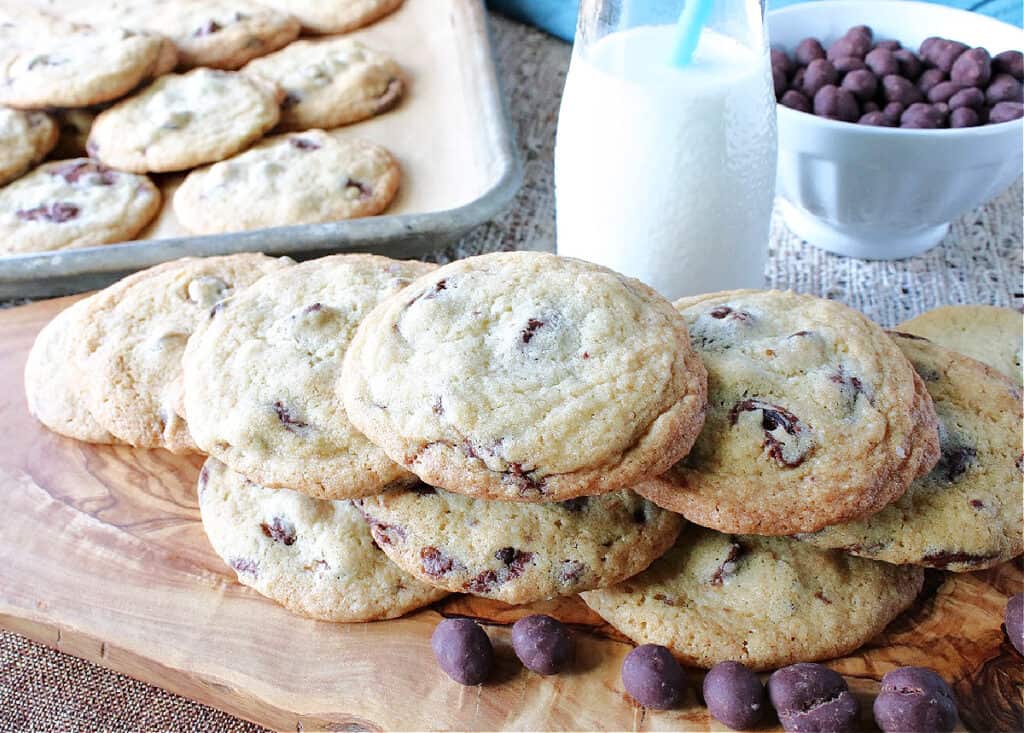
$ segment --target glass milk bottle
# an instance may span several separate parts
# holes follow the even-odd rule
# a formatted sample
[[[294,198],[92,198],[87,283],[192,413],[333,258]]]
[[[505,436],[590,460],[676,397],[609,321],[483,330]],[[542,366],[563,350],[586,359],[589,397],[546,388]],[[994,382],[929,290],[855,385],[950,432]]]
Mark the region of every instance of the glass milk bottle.
[[[557,253],[593,261],[642,280],[669,298],[727,289],[763,287],[776,168],[777,140],[774,95],[761,5],[758,0],[582,0],[577,35],[559,116],[555,157]],[[690,63],[678,62],[685,16],[700,15],[703,6],[703,20],[689,32]]]

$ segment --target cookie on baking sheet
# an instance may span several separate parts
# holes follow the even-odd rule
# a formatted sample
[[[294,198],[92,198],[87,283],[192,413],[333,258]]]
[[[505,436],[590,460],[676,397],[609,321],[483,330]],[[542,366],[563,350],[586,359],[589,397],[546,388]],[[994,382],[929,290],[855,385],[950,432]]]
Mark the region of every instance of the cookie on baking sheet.
[[[278,122],[280,92],[268,83],[235,72],[198,68],[185,74],[169,74],[161,77],[140,92],[118,103],[101,113],[94,122],[88,144],[90,154],[111,166],[135,172],[162,172],[177,171],[224,159],[248,147]]]
[[[156,34],[117,28],[100,29],[83,26],[78,26],[68,33],[35,41],[32,46],[4,57],[0,74],[0,103],[19,108],[36,109],[55,107],[84,107],[101,103],[121,97],[152,76],[157,67],[165,63],[168,46],[164,38]]]
[[[934,409],[923,384],[899,349],[877,324],[842,304],[807,295],[775,291],[735,291],[698,296],[676,301],[709,374],[707,425],[688,456],[661,478],[636,486],[637,492],[701,525],[728,532],[775,535],[809,531],[874,513],[903,494],[913,479],[931,469],[938,459],[938,427]]]
[[[297,614],[325,621],[354,622],[394,618],[432,603],[448,593],[421,582],[391,563],[374,542],[368,527],[351,502],[317,500],[289,490],[270,489],[254,484],[211,457],[203,467],[198,481],[198,497],[204,531],[219,556],[236,572],[239,581]]]
[[[617,490],[658,475],[687,453],[704,420],[706,372],[688,339],[685,323],[668,301],[638,281],[590,263],[539,252],[492,253],[457,261],[421,278],[380,305],[363,321],[346,355],[340,389],[351,421],[394,460],[403,464],[429,484],[476,497],[514,501],[555,501]]]
[[[321,0],[261,0],[262,4],[275,8],[298,18],[302,25],[304,31],[316,34],[337,34],[347,32],[369,24],[393,12],[402,5],[403,0],[332,0],[328,2]]]
[[[897,564],[918,564],[962,573],[994,566],[1024,553],[1024,499],[1022,409],[1020,390],[1000,373],[975,360],[919,337],[895,333],[891,334],[923,379],[936,406],[940,426],[941,460],[930,473],[917,479],[902,497],[878,513],[860,521],[829,527],[815,534],[798,536],[816,546],[840,549],[853,554]]]
[[[399,489],[355,501],[365,516],[379,545],[396,564],[423,581],[453,592],[463,592],[516,604],[574,594],[587,589],[612,585],[639,573],[671,547],[684,523],[680,516],[663,510],[627,489],[592,497],[580,497],[559,503],[529,504],[477,499],[422,485],[414,489]]]
[[[322,499],[353,498],[378,493],[389,484],[410,483],[416,478],[396,464],[351,425],[335,389],[345,351],[359,322],[377,303],[437,266],[415,261],[398,261],[371,255],[336,255],[299,264],[270,274],[226,302],[212,317],[203,320],[188,344],[184,357],[185,414],[194,440],[200,449],[264,486],[288,488]]]
[[[683,529],[674,547],[645,572],[611,588],[581,593],[583,600],[607,622],[639,644],[650,643],[665,645],[685,664],[705,668],[727,660],[738,661],[755,670],[768,670],[790,664],[843,656],[866,643],[913,603],[923,584],[924,570],[914,566],[900,567],[815,548],[788,538],[721,534],[692,524]]]
[[[277,52],[250,62],[243,71],[269,80],[281,87],[285,94],[279,126],[282,130],[330,129],[372,117],[394,108],[400,101],[405,89],[405,80],[401,67],[389,56],[366,46],[356,40],[344,37],[317,41],[298,41]]]
[[[939,345],[966,355],[984,363],[1000,372],[1020,386],[1024,380],[1022,361],[1022,351],[1024,347],[1024,314],[1014,309],[982,305],[956,305],[940,307],[924,313],[899,325],[896,330],[927,338]]]
[[[301,25],[297,19],[286,13],[243,0],[166,0],[157,4],[148,1],[135,4],[134,12],[124,14],[123,23],[130,27],[140,27],[167,35],[177,45],[179,66],[183,68],[205,67],[235,70],[254,58],[273,52],[287,45],[299,35]]]
[[[0,255],[6,255],[85,247],[127,241],[144,228],[160,209],[161,193],[147,177],[115,170],[86,158],[49,162],[0,189]]]
[[[385,148],[363,140],[338,138],[319,129],[268,138],[245,152],[216,164],[191,172],[175,193],[173,200],[175,213],[181,224],[194,234],[211,234],[289,225],[320,223],[376,215],[388,207],[398,191],[401,175],[397,162]]]
[[[181,359],[187,341],[201,319],[207,318],[216,303],[273,271],[293,264],[288,258],[275,259],[259,254],[239,254],[207,258],[186,258],[151,268],[123,284],[116,284],[96,295],[89,306],[86,325],[78,340],[77,361],[81,365],[85,402],[99,423],[121,440],[136,447],[153,448],[163,447],[180,454],[197,451],[186,424],[176,413]]]
[[[39,332],[28,355],[24,377],[26,397],[30,413],[53,432],[84,442],[106,444],[118,442],[116,438],[100,425],[86,406],[79,383],[80,369],[74,357],[75,340],[84,328],[89,306],[89,298],[78,301],[62,311]]]
[[[58,126],[50,116],[42,112],[34,111],[23,111],[0,106],[0,186],[17,178],[32,166],[44,158],[57,143],[59,133]]]

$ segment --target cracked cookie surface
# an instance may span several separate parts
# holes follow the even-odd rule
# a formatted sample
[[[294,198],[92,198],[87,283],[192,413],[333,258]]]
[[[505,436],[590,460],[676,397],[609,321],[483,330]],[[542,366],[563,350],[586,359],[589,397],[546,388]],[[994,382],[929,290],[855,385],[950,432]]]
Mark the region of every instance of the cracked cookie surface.
[[[77,340],[77,362],[81,365],[85,402],[99,423],[118,438],[135,447],[167,449],[177,453],[197,452],[186,423],[177,415],[182,368],[181,359],[187,341],[201,319],[208,318],[213,305],[270,272],[293,264],[289,258],[274,259],[260,254],[241,254],[206,258],[186,258],[153,267],[100,292],[89,304],[86,326]]]
[[[899,567],[812,547],[788,538],[722,534],[691,524],[682,531],[674,547],[645,572],[610,588],[585,592],[580,595],[595,612],[635,642],[665,645],[685,664],[707,669],[722,661],[738,661],[755,670],[768,670],[797,662],[827,659],[844,655],[866,643],[912,603],[923,586],[924,570],[916,567]]]
[[[390,110],[399,103],[405,88],[405,78],[399,65],[389,56],[348,37],[319,41],[298,41],[277,52],[251,62],[244,67],[243,73],[259,76],[277,84],[284,92],[279,130],[330,129],[360,121]]]
[[[183,225],[192,233],[207,234],[248,230],[279,226],[320,223],[375,215],[384,210],[394,198],[400,185],[401,173],[393,156],[384,148],[359,139],[338,139],[320,129],[268,138],[243,153],[211,166],[191,172],[175,193],[173,201],[175,213]]]
[[[1020,386],[1024,380],[1022,369],[1022,351],[1024,347],[1024,313],[1008,308],[982,305],[958,305],[940,307],[924,313],[899,325],[896,330],[924,337],[939,345],[958,352],[989,365]]]
[[[292,489],[318,498],[341,499],[375,494],[391,483],[410,482],[416,478],[396,464],[351,425],[335,389],[344,353],[360,321],[377,303],[437,266],[415,261],[398,261],[371,255],[335,255],[276,271],[226,302],[209,318],[203,319],[184,352],[185,413],[194,439],[200,448],[261,485]]]
[[[642,283],[589,263],[537,252],[492,253],[455,262],[421,278],[377,307],[362,323],[346,355],[340,387],[352,423],[393,458],[431,485],[482,498],[518,501],[553,501],[617,490],[660,474],[688,451],[704,419],[705,370],[689,343],[685,323],[668,302]]]
[[[356,501],[380,546],[394,562],[423,581],[454,592],[463,592],[511,603],[526,603],[613,584],[640,572],[671,546],[684,522],[680,516],[662,510],[627,489],[593,497],[580,497],[559,503],[527,504],[476,499],[422,485],[414,489],[400,489]]]
[[[981,363],[916,336],[891,334],[924,381],[935,404],[939,420],[941,458],[932,471],[914,481],[903,496],[874,515],[860,521],[829,527],[815,534],[798,536],[803,540],[820,547],[840,549],[853,554],[897,564],[916,564],[964,573],[993,566],[1024,553],[1024,488],[1022,444],[1022,407],[1020,390],[999,372]]]
[[[90,132],[88,144],[90,155],[113,167],[138,173],[178,171],[225,159],[248,147],[276,124],[279,118],[280,91],[268,83],[234,72],[203,68],[197,68],[185,74],[166,74],[139,92],[97,115]]]
[[[200,472],[197,490],[204,529],[218,555],[235,571],[239,581],[297,614],[326,621],[355,622],[395,618],[446,596],[447,592],[421,582],[394,565],[374,542],[368,527],[351,501],[320,501],[286,489],[269,489],[250,482],[211,457]]]
[[[86,157],[44,164],[0,190],[0,255],[37,252],[94,246],[131,240],[159,212],[161,201],[160,191],[146,176],[115,170]]]
[[[903,354],[879,326],[844,305],[807,295],[774,291],[735,291],[693,297],[675,302],[688,323],[694,344],[708,369],[709,394],[706,426],[689,455],[660,478],[635,486],[637,492],[701,525],[728,532],[783,535],[809,531],[874,513],[903,494],[913,479],[931,469],[938,459],[938,427],[934,409],[924,386]]]

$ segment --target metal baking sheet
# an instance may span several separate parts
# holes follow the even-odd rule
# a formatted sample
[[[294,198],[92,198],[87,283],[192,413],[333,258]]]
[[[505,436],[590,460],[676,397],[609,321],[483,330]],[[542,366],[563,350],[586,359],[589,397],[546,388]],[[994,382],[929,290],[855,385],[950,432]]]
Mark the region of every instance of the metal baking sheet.
[[[0,258],[0,298],[52,296],[102,287],[129,272],[182,256],[203,256],[251,251],[300,257],[347,251],[373,252],[398,257],[416,257],[453,243],[474,227],[495,217],[511,200],[523,180],[521,166],[492,57],[483,0],[407,0],[400,10],[372,26],[349,34],[394,55],[410,76],[410,91],[398,109],[371,120],[339,129],[333,134],[362,137],[384,145],[396,155],[403,169],[403,182],[398,197],[385,215],[363,219],[208,236],[189,236],[176,220],[170,200],[183,175],[155,177],[165,195],[163,211],[135,242]]]

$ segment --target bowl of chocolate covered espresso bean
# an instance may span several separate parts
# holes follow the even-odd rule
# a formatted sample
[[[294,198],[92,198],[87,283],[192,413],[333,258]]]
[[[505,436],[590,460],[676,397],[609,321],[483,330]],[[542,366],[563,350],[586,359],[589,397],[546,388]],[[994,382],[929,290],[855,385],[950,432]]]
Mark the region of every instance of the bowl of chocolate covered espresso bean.
[[[1002,192],[1021,175],[1024,146],[1024,30],[980,14],[922,2],[879,2],[871,0],[831,0],[792,5],[768,14],[772,72],[778,106],[779,154],[777,187],[781,212],[790,229],[809,243],[838,254],[869,259],[897,259],[918,255],[943,241],[951,222]]]

